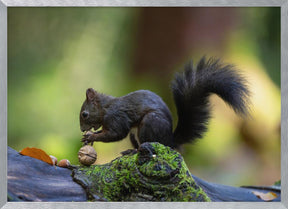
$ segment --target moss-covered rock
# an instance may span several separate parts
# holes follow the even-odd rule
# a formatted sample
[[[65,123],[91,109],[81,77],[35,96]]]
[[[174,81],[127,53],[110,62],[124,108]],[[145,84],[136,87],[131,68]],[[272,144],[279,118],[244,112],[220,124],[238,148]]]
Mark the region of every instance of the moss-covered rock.
[[[145,143],[140,146],[137,152],[133,151],[129,152],[107,164],[101,165],[95,165],[88,167],[83,166],[73,169],[73,176],[74,180],[81,184],[86,190],[90,200],[103,201],[211,201],[205,193],[195,182],[188,169],[181,155],[170,148],[158,143]]]

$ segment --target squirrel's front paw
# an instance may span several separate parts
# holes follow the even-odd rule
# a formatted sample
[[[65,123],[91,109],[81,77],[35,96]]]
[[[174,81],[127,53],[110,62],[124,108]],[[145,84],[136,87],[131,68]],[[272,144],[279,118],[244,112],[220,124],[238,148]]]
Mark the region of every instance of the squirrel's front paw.
[[[102,130],[99,131],[93,132],[92,131],[88,131],[84,134],[82,139],[80,140],[86,145],[89,143],[91,143],[92,146],[94,141],[98,141],[97,138],[98,134],[102,133]]]
[[[86,145],[89,143],[93,143],[95,140],[95,134],[91,133],[93,134],[89,133],[85,133],[87,134],[84,134],[82,139],[80,140]]]

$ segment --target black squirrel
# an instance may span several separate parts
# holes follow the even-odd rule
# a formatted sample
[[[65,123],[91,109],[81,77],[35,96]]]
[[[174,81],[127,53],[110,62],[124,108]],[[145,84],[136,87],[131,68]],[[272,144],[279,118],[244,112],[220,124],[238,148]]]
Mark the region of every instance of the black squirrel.
[[[158,142],[172,148],[176,148],[182,144],[192,142],[196,139],[201,138],[207,129],[207,124],[210,118],[210,113],[209,96],[214,93],[221,97],[224,101],[234,109],[234,111],[242,116],[249,115],[249,97],[250,93],[248,89],[246,80],[236,71],[232,65],[224,65],[219,59],[211,58],[207,60],[204,56],[194,69],[192,61],[185,66],[184,72],[176,74],[171,86],[175,103],[177,108],[178,123],[176,128],[173,133],[172,121],[172,117],[169,109],[162,99],[156,94],[147,90],[140,90],[133,92],[121,97],[114,97],[99,93],[91,88],[87,89],[86,94],[86,99],[83,104],[80,113],[80,123],[81,131],[87,131],[93,128],[96,130],[102,126],[102,130],[92,133],[84,135],[82,141],[86,143],[97,141],[108,142],[118,141],[124,138],[130,133],[130,139],[134,147],[138,148],[140,143],[149,142]]]

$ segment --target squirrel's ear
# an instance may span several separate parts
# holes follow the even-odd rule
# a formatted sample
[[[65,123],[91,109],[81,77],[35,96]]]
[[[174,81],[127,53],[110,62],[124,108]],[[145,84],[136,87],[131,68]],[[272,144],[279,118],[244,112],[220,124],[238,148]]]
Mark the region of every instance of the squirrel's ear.
[[[86,97],[87,101],[92,101],[95,97],[96,99],[97,93],[93,88],[88,88],[86,91]]]

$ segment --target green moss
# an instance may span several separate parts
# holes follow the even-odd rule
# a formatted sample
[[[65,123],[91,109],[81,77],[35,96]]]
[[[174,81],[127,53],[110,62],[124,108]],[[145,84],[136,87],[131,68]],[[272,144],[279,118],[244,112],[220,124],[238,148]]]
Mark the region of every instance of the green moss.
[[[158,143],[143,143],[136,153],[131,153],[120,157],[105,165],[96,165],[88,167],[80,167],[74,170],[74,179],[85,187],[88,192],[89,197],[96,199],[104,199],[110,201],[210,201],[209,197],[204,192],[195,182],[188,170],[188,169],[183,159],[179,153],[170,148]]]
[[[275,182],[274,185],[275,186],[281,186],[281,180],[279,180]]]

